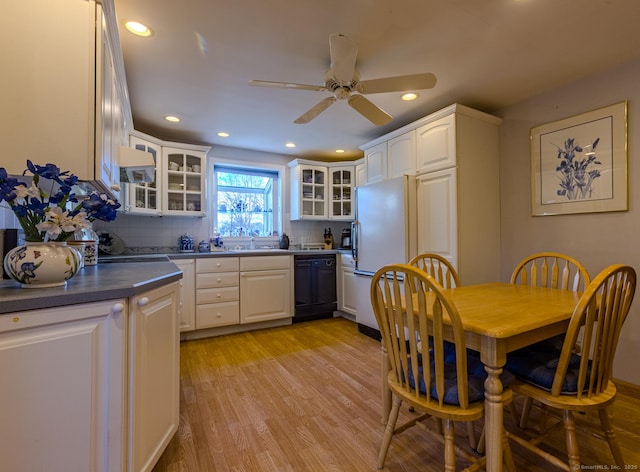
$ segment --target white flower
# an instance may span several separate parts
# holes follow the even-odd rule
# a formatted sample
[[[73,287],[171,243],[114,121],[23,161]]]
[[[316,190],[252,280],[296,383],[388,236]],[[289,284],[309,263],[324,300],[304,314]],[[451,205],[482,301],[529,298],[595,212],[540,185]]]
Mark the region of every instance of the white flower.
[[[17,198],[22,199],[26,199],[30,197],[40,198],[40,192],[37,186],[32,182],[30,188],[25,185],[19,185],[14,188],[16,192]]]
[[[57,238],[62,232],[73,232],[79,229],[89,229],[91,226],[83,210],[73,217],[70,217],[68,211],[64,211],[59,207],[54,207],[45,213],[46,220],[36,225],[36,228],[40,231],[46,231],[48,239],[52,240]]]

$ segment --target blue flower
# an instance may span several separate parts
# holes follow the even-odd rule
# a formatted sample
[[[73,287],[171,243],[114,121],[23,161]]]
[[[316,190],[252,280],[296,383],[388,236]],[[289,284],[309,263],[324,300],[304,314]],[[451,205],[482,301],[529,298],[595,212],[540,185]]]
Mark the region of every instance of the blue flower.
[[[90,222],[95,220],[112,221],[116,218],[120,203],[104,194],[94,192],[79,204],[79,198],[73,191],[73,186],[77,184],[79,178],[68,171],[62,171],[55,164],[49,163],[43,166],[35,164],[27,159],[27,168],[23,174],[32,173],[32,182],[28,184],[8,175],[6,168],[0,168],[0,202],[6,201],[16,216],[24,231],[26,241],[65,241],[77,230],[90,227]]]

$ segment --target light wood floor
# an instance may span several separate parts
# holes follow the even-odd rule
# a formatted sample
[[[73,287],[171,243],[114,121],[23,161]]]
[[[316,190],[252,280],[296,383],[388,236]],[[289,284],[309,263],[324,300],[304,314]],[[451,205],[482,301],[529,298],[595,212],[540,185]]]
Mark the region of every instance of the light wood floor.
[[[380,347],[378,342],[359,333],[354,323],[340,318],[295,324],[291,326],[185,342],[181,346],[181,400],[179,429],[153,472],[201,471],[212,472],[359,472],[374,471],[383,429],[381,424]],[[418,428],[411,428],[393,439],[387,458],[385,471],[443,471],[442,448]],[[640,468],[640,401],[620,394],[614,407],[614,421],[629,471]],[[606,443],[585,434],[579,434],[582,462],[587,465],[610,465],[612,460]],[[518,470],[539,472],[554,470],[551,466],[516,445],[512,445]],[[564,438],[562,432],[550,442],[564,451]],[[504,413],[508,429],[517,430],[509,413]],[[462,436],[466,428],[461,425],[456,429]],[[581,422],[590,422],[594,418],[577,418]],[[458,468],[467,464],[460,458]],[[402,415],[412,414],[404,407]]]

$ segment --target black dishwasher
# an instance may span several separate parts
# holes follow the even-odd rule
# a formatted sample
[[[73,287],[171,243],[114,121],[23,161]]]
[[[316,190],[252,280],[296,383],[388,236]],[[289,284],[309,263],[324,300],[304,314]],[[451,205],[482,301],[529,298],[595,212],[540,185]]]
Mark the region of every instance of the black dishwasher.
[[[293,323],[304,321],[333,317],[333,313],[337,308],[336,279],[336,254],[306,254],[294,256],[294,263],[295,309]]]

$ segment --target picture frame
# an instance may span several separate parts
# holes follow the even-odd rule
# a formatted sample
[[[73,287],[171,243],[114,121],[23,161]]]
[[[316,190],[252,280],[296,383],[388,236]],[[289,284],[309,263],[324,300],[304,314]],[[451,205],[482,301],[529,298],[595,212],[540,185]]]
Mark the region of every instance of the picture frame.
[[[531,178],[532,216],[538,216],[600,212],[628,211],[627,100],[615,104],[532,128],[530,134],[531,156]]]

